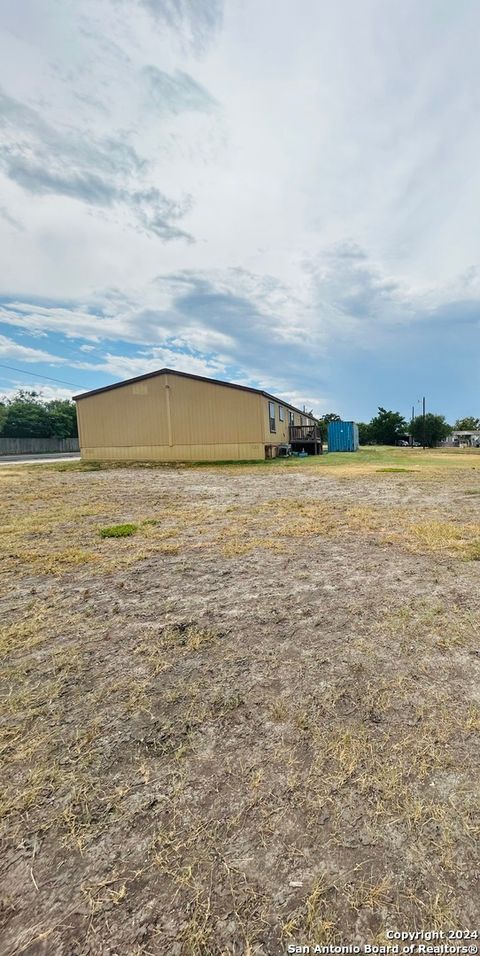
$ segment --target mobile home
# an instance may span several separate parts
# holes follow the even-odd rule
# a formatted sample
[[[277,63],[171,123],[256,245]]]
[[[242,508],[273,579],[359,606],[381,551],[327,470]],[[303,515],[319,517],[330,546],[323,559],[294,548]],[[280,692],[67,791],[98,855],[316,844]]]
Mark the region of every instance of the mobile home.
[[[75,396],[82,458],[94,460],[146,460],[171,461],[250,460],[276,456],[286,448],[316,454],[322,451],[320,430],[313,416],[264,391],[165,368],[157,371]]]

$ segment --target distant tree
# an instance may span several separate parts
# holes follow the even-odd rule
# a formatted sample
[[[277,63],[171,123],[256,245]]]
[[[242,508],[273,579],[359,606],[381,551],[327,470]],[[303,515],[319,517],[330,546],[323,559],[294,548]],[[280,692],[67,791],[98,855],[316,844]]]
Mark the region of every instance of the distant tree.
[[[366,445],[372,440],[371,435],[371,428],[370,424],[362,423],[358,423],[359,443],[361,445]]]
[[[77,437],[78,433],[76,410],[75,404],[69,400],[52,400],[46,404],[46,407],[50,422],[52,435],[60,437]]]
[[[419,416],[411,423],[410,430],[414,440],[421,442],[425,439],[425,444],[429,447],[434,447],[442,441],[444,441],[451,432],[452,428],[446,421],[444,416],[430,413],[425,414],[425,431],[423,423],[423,416]]]
[[[323,417],[323,422],[324,420],[327,424],[333,421],[341,421],[341,416],[340,416],[336,413],[326,413]]]
[[[379,407],[377,416],[372,419],[369,425],[370,436],[370,440],[374,441],[379,444],[395,445],[400,436],[406,432],[407,424],[401,413],[386,410],[382,407]]]
[[[453,427],[456,430],[468,431],[473,430],[471,431],[480,430],[480,418],[476,418],[472,416],[468,416],[462,419],[458,419],[455,423]]]
[[[5,418],[6,408],[4,402],[0,402],[0,436],[2,435],[4,419]]]
[[[39,393],[22,389],[5,402],[1,416],[1,433],[3,437],[75,437],[77,433],[77,424],[75,404],[67,400],[53,400],[49,402],[45,402]]]
[[[48,413],[37,392],[21,389],[12,398],[7,401],[3,424],[2,435],[6,437],[49,437],[51,433]]]
[[[318,421],[321,431],[322,441],[327,442],[328,427],[328,423],[334,421],[340,421],[341,417],[335,413],[325,413]]]

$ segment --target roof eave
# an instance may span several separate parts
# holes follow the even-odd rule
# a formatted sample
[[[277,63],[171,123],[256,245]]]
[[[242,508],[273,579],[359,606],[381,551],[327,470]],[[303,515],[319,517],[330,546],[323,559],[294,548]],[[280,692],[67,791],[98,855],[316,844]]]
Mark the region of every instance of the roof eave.
[[[231,388],[249,392],[255,394],[260,395],[308,418],[315,419],[315,416],[301,410],[287,402],[263,390],[237,384],[209,378],[204,376],[200,376],[167,368],[163,368],[139,376],[116,383],[95,389],[73,396],[74,401],[82,400],[109,391],[156,377],[163,374],[167,374]]]

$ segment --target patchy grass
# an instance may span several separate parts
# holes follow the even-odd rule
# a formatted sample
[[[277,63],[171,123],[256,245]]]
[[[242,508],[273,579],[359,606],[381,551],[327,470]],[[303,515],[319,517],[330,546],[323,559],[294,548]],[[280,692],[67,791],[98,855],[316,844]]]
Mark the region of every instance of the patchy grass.
[[[480,523],[458,523],[433,520],[428,522],[409,526],[405,536],[409,546],[414,550],[448,553],[469,560],[475,560],[480,548]]]
[[[471,560],[476,561],[480,560],[480,536],[478,539],[468,543],[468,544],[465,550],[465,556],[466,560]]]
[[[138,472],[135,483],[129,481],[127,468],[115,473],[122,495],[113,495],[109,468],[90,475],[77,470],[64,472],[50,465],[33,469],[2,472],[5,521],[0,533],[0,564],[7,574],[29,566],[32,572],[60,576],[81,568],[101,575],[132,566],[154,555],[187,555],[199,549],[213,549],[231,559],[261,551],[287,555],[296,539],[323,537],[341,539],[360,534],[419,553],[442,552],[458,559],[477,560],[480,523],[469,513],[460,520],[437,521],[436,505],[431,509],[420,500],[415,505],[415,525],[403,500],[414,482],[421,489],[428,477],[435,482],[440,478],[422,458],[421,470],[400,475],[398,485],[403,494],[395,496],[394,487],[380,496],[373,490],[380,453],[376,448],[374,455],[369,450],[358,466],[340,464],[347,456],[336,455],[335,473],[341,482],[348,482],[339,497],[327,493],[316,481],[331,481],[332,468],[309,463],[303,471],[285,471],[282,464],[276,471],[229,469],[222,470],[222,481],[229,481],[239,475],[249,482],[256,473],[262,491],[258,499],[238,502],[234,496],[225,504],[207,492],[193,502],[190,495],[156,493],[156,482],[168,482],[171,471],[150,469]],[[306,480],[311,476],[308,494],[285,497],[284,490],[290,474]],[[368,479],[369,486],[358,500],[352,483]],[[457,472],[459,490],[468,480],[468,472]],[[383,458],[388,462],[402,451],[391,448]],[[279,483],[276,493],[271,495],[265,482]],[[132,518],[125,529],[122,519],[127,509]],[[68,491],[75,482],[75,506]],[[435,460],[448,461],[451,456],[437,455]],[[185,470],[185,476],[195,476],[194,468]],[[109,537],[108,548],[102,543],[104,535]],[[122,538],[129,536],[128,548]],[[217,474],[209,468],[204,474]]]
[[[132,469],[152,471],[185,471],[207,468],[217,471],[237,469],[241,471],[254,469],[261,472],[294,471],[312,468],[316,472],[328,472],[332,469],[353,475],[360,473],[375,473],[379,467],[406,467],[410,471],[412,464],[423,473],[442,472],[460,469],[480,468],[480,449],[439,448],[435,449],[404,448],[387,446],[363,446],[355,453],[325,453],[321,456],[311,456],[301,459],[294,457],[285,459],[281,458],[258,461],[193,462],[119,461],[87,461],[50,463],[34,467],[62,472],[78,471],[85,472],[102,470],[106,471]]]
[[[0,625],[0,656],[5,659],[14,651],[31,649],[46,639],[44,624],[47,612],[45,606],[40,603],[31,602],[28,611],[28,617],[13,621],[12,623]]]
[[[249,467],[166,469],[108,469],[16,469],[0,472],[4,511],[0,548],[4,588],[0,632],[0,828],[7,867],[3,895],[3,951],[8,956],[47,947],[49,953],[113,950],[143,956],[166,949],[184,956],[222,956],[227,953],[281,956],[289,943],[384,942],[391,927],[447,928],[474,925],[479,917],[475,851],[480,829],[475,747],[480,728],[478,635],[480,607],[473,563],[480,536],[477,496],[461,493],[472,488],[471,462],[412,450],[415,473],[397,451],[375,451],[356,461]],[[120,525],[128,514],[136,534],[103,541],[98,529]],[[397,464],[407,472],[389,483],[375,470]]]

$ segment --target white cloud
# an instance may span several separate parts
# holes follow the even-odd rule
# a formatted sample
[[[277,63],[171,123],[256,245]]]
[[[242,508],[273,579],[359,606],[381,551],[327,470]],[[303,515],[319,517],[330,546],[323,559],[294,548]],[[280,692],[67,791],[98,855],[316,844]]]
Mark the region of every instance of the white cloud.
[[[0,317],[3,327],[70,337],[73,360],[81,364],[90,345],[96,344],[94,363],[107,375],[124,375],[166,354],[177,367],[223,369],[253,384],[271,381],[283,394],[312,396],[330,406],[348,385],[331,358],[340,345],[348,357],[394,347],[403,331],[433,323],[466,323],[475,330],[475,308],[480,299],[477,204],[480,182],[477,92],[480,70],[477,48],[480,8],[474,4],[445,4],[439,14],[437,0],[386,5],[383,0],[341,0],[333,5],[307,0],[299,7],[286,0],[273,4],[211,0],[84,0],[78,5],[46,0],[40,7],[30,1],[26,17],[18,4],[3,5],[0,15],[0,108],[3,119],[0,228],[2,259]],[[151,352],[121,357],[135,346]]]
[[[92,372],[105,372],[116,380],[133,377],[166,367],[198,375],[221,378],[225,377],[225,366],[216,360],[210,360],[197,356],[184,354],[167,348],[158,348],[137,356],[116,355],[107,352],[100,363],[77,363],[76,367]]]
[[[34,349],[28,346],[24,346],[5,336],[0,334],[0,357],[4,359],[15,360],[30,363],[47,362],[51,364],[61,364],[64,360],[59,357],[38,349]]]
[[[59,400],[67,400],[71,399],[73,394],[75,394],[75,390],[63,387],[56,387],[42,383],[37,383],[34,379],[25,386],[25,381],[15,383],[11,387],[4,389],[0,395],[0,401],[8,400],[14,397],[19,390],[35,391],[44,401]]]

